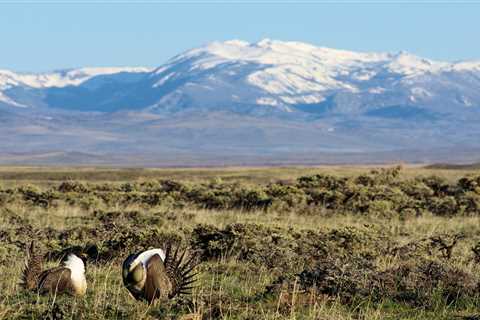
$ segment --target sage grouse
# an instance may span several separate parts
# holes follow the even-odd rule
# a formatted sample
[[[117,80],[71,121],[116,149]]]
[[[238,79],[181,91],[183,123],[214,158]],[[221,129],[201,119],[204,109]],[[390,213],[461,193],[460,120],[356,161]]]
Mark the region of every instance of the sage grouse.
[[[86,268],[86,256],[78,252],[71,252],[66,254],[62,260],[60,266],[45,270],[43,270],[43,255],[35,249],[33,240],[28,249],[26,261],[22,279],[22,285],[25,289],[35,291],[41,294],[69,294],[77,296],[82,296],[86,293],[87,285],[85,274]]]
[[[139,300],[143,300],[151,304],[157,299],[170,299],[178,295],[185,294],[189,294],[196,274],[192,272],[198,264],[195,254],[187,258],[187,249],[180,253],[178,247],[174,251],[169,244],[165,251],[161,249],[153,249],[138,253],[132,254],[124,261],[122,269],[123,283],[135,299]]]

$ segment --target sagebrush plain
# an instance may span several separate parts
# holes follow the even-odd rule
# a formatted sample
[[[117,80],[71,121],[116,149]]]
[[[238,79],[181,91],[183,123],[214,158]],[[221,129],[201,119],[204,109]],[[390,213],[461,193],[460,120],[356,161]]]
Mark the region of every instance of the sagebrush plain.
[[[480,171],[469,168],[458,170],[392,166],[380,168],[365,167],[178,169],[39,168],[0,167],[0,319],[479,319],[480,300]],[[128,254],[141,249],[163,246],[168,240],[187,245],[200,256],[198,281],[192,295],[158,303],[152,306],[134,300],[122,286],[121,263]],[[81,246],[89,255],[87,270],[88,289],[85,297],[43,296],[23,291],[19,285],[27,245],[33,239],[43,251],[48,265],[56,265],[66,247]]]

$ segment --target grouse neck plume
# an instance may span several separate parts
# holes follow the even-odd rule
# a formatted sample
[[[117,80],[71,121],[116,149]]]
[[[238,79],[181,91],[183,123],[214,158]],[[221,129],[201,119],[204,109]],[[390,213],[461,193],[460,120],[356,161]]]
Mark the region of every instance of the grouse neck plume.
[[[85,255],[71,252],[63,259],[60,266],[51,269],[43,270],[43,255],[36,249],[33,240],[27,251],[27,257],[22,278],[22,285],[24,289],[35,291],[41,294],[45,294],[49,293],[56,294],[69,294],[78,296],[82,296],[86,293],[87,285],[85,274]]]
[[[187,253],[186,249],[181,252],[177,246],[173,251],[171,245],[168,245],[165,251],[161,249],[153,249],[138,253],[132,254],[125,259],[122,269],[122,274],[124,285],[136,300],[144,300],[151,304],[157,299],[170,299],[182,294],[189,294],[195,279],[195,275],[194,270],[198,263],[195,255]]]

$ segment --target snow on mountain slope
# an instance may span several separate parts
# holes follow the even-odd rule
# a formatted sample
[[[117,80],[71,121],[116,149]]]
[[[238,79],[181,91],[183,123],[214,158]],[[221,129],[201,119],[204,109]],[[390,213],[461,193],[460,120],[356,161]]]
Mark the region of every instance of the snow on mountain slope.
[[[9,97],[4,94],[0,91],[0,102],[2,102],[8,105],[10,105],[16,107],[26,108],[27,106],[24,105],[17,102],[13,100]]]
[[[403,153],[405,149],[420,150],[426,154],[435,148],[445,150],[478,150],[480,146],[480,61],[451,63],[428,60],[405,52],[393,53],[361,53],[320,47],[298,42],[284,42],[265,39],[255,44],[237,40],[212,43],[177,55],[158,68],[89,68],[39,74],[19,74],[9,71],[0,71],[0,131],[6,143],[0,145],[2,152],[64,150],[97,153],[132,154],[135,161],[143,155],[171,156],[176,161],[178,154],[194,159],[203,152],[218,160],[219,153],[233,157],[247,154],[253,158],[267,155],[271,160],[301,154],[340,152],[367,153],[374,151]],[[411,159],[424,161],[423,155],[413,154]],[[348,156],[340,155],[341,161],[352,161]],[[318,161],[316,155],[311,162]]]
[[[192,94],[197,96],[194,100],[198,99],[199,92],[188,94],[189,90],[181,85],[185,82],[206,88],[227,86],[234,81],[239,86],[251,86],[261,91],[255,97],[243,96],[241,100],[248,103],[256,101],[273,106],[310,105],[323,103],[334,94],[348,94],[375,95],[378,100],[382,96],[401,95],[403,100],[399,99],[398,104],[406,103],[413,99],[428,99],[435,95],[425,88],[418,87],[419,79],[435,77],[446,83],[451,81],[445,78],[446,73],[479,72],[480,62],[466,62],[454,63],[438,62],[421,58],[405,52],[395,53],[361,53],[320,47],[298,42],[285,42],[266,39],[253,44],[237,40],[222,42],[215,42],[199,48],[193,49],[177,56],[153,72],[152,77],[156,79],[152,87],[156,88],[175,83],[177,87],[174,93],[160,101],[160,104],[171,101],[171,96],[187,95],[191,98]],[[440,86],[432,89],[442,92],[444,88]],[[409,88],[413,83],[416,88]]]
[[[282,103],[315,103],[324,100],[320,92],[331,90],[357,90],[351,84],[337,79],[338,76],[345,76],[365,64],[389,60],[390,54],[378,54],[358,53],[317,47],[307,44],[296,42],[283,42],[266,39],[257,43],[251,44],[237,40],[222,42],[215,42],[203,47],[191,50],[176,57],[155,71],[156,74],[163,74],[179,65],[189,63],[188,71],[194,73],[203,73],[223,65],[226,69],[248,64],[259,65],[258,69],[246,75],[245,79],[247,83],[257,87],[269,94],[277,96],[276,104]],[[161,85],[173,76],[176,72],[169,72],[159,79],[155,86]],[[240,66],[240,72],[233,70],[228,74],[233,76],[242,71]]]
[[[174,57],[159,68],[152,70],[145,68],[87,68],[40,74],[18,74],[8,71],[0,71],[0,100],[11,105],[29,105],[36,102],[56,108],[90,111],[146,110],[158,112],[172,112],[195,108],[224,109],[261,114],[272,110],[289,113],[296,111],[319,114],[324,112],[358,114],[385,107],[416,106],[442,112],[459,107],[480,107],[480,61],[451,63],[432,61],[405,52],[393,53],[363,53],[319,47],[299,42],[287,42],[265,39],[255,43],[236,40],[212,43],[185,52]],[[119,73],[140,73],[146,77],[128,77],[128,81],[117,77]],[[38,89],[34,91],[11,90],[19,87]]]
[[[39,100],[35,92],[32,97],[31,89],[46,90],[53,88],[58,88],[77,87],[89,81],[105,77],[127,74],[127,75],[148,73],[152,69],[141,67],[114,67],[110,68],[86,68],[63,70],[46,73],[30,73],[16,73],[6,70],[0,70],[0,102],[10,106],[26,108],[40,104],[46,104]],[[45,95],[40,93],[40,97]],[[96,82],[102,82],[102,80]]]
[[[0,89],[10,87],[23,85],[35,88],[62,87],[69,86],[77,86],[96,76],[103,75],[110,75],[124,72],[131,73],[149,72],[151,69],[140,67],[115,67],[113,68],[85,68],[66,70],[41,74],[33,74],[15,73],[5,70],[0,70]]]

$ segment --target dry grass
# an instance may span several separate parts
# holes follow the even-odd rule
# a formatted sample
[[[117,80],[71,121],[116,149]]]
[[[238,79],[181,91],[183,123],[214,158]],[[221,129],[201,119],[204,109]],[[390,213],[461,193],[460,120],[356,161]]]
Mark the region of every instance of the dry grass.
[[[340,176],[358,175],[378,166],[337,166],[284,167],[236,167],[214,168],[116,168],[90,167],[22,167],[0,166],[0,180],[6,183],[20,184],[25,183],[50,183],[72,179],[77,181],[108,182],[140,181],[151,179],[171,179],[181,181],[200,181],[215,178],[220,178],[226,181],[232,180],[237,181],[260,183],[273,182],[279,180],[295,179],[300,176],[319,174],[330,174]],[[414,165],[403,165],[403,177],[408,178],[434,174],[452,181],[475,171],[468,168],[464,169],[460,168],[455,170],[447,169],[432,169],[428,166]],[[382,166],[387,167],[397,166],[395,164]]]
[[[461,319],[476,314],[480,305],[477,286],[470,290],[470,278],[475,282],[480,274],[480,268],[472,250],[480,241],[480,217],[475,215],[442,217],[426,213],[418,217],[363,215],[352,213],[304,214],[299,208],[260,210],[221,209],[209,210],[189,205],[179,207],[174,204],[145,205],[140,203],[102,205],[100,215],[95,207],[86,209],[62,200],[47,208],[19,200],[0,204],[0,271],[3,279],[0,283],[0,319],[293,319]],[[224,235],[217,243],[200,243],[210,249],[226,240],[232,246],[218,256],[204,255],[198,285],[189,301],[177,300],[150,307],[131,298],[121,282],[120,266],[126,251],[136,249],[135,243],[115,251],[111,257],[91,262],[88,267],[88,292],[85,298],[59,297],[42,297],[22,291],[18,286],[23,262],[23,246],[33,238],[38,239],[44,250],[56,250],[62,245],[96,243],[104,254],[114,247],[107,239],[120,239],[126,232],[142,234],[138,239],[140,246],[156,245],[164,235],[176,235],[194,244],[195,235]],[[262,184],[278,180],[291,180],[306,174],[328,173],[340,176],[351,176],[365,172],[365,168],[283,168],[144,170],[131,171],[83,168],[79,170],[43,168],[1,168],[0,177],[9,178],[1,183],[6,188],[33,183],[43,190],[57,184],[64,175],[97,182],[144,181],[160,177],[179,180],[208,181],[220,177],[224,180],[253,184]],[[457,278],[460,290],[456,298],[445,298],[443,284],[435,284],[433,288],[423,301],[403,300],[394,295],[389,287],[380,297],[371,291],[350,296],[341,290],[329,294],[333,286],[343,286],[342,282],[359,278],[353,285],[369,288],[373,280],[367,277],[368,267],[364,263],[372,263],[372,278],[400,266],[412,269],[410,277],[417,277],[416,270],[422,259],[437,263],[442,267],[463,272],[469,277]],[[317,264],[332,263],[331,282],[318,282],[325,290],[306,286],[298,276],[301,271],[315,270]],[[462,171],[438,171],[409,167],[401,173],[404,180],[419,175],[440,175],[452,182],[467,173]],[[438,236],[447,241],[457,233],[463,236],[452,249],[451,257],[445,258],[431,240]],[[101,214],[112,211],[120,213],[107,228]],[[344,279],[335,271],[335,264],[352,277]],[[314,251],[315,244],[332,250],[325,253]],[[428,279],[418,279],[418,286],[429,285]],[[275,245],[270,237],[273,233],[280,239]],[[122,215],[129,212],[137,212],[136,216]],[[442,275],[442,281],[449,281],[448,275]],[[58,239],[63,232],[66,238]],[[92,176],[100,170],[99,176]],[[297,254],[302,247],[305,251]]]

